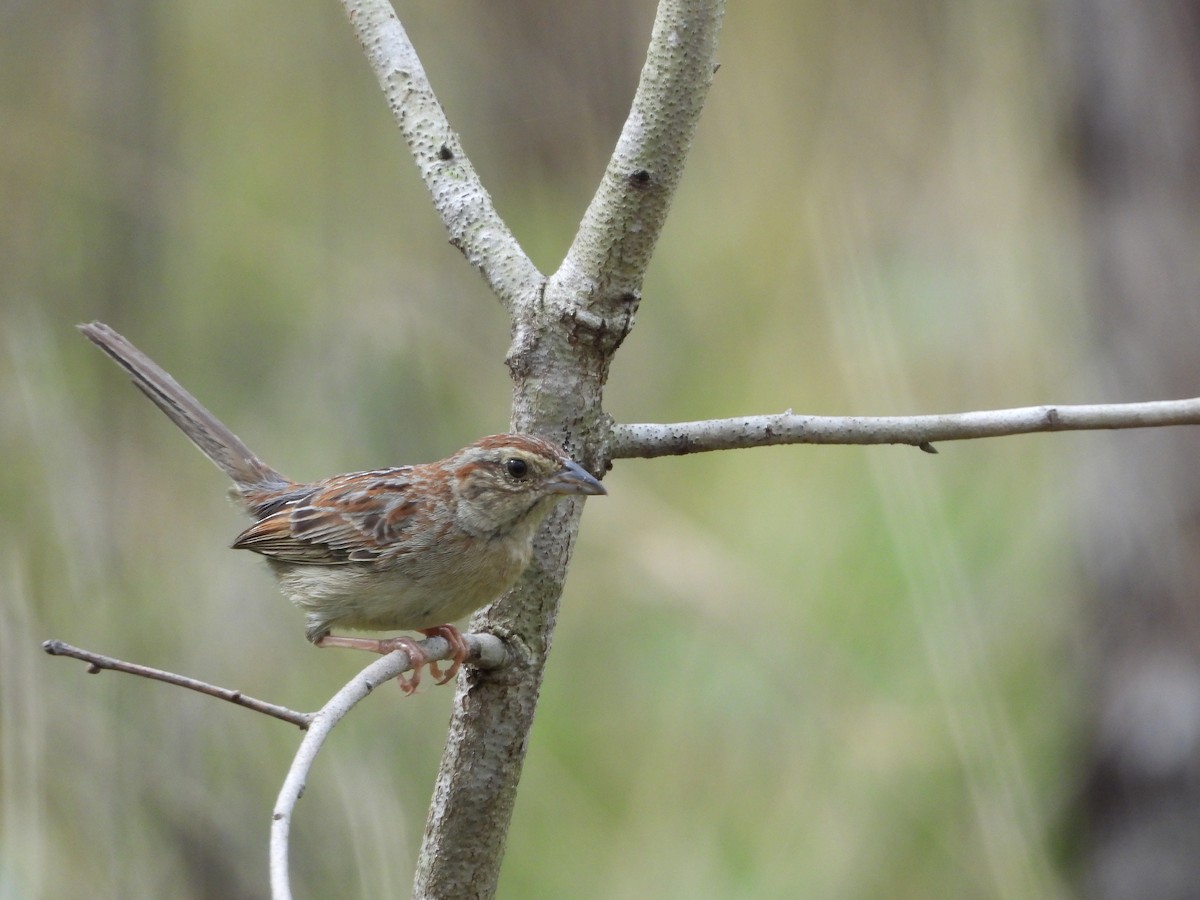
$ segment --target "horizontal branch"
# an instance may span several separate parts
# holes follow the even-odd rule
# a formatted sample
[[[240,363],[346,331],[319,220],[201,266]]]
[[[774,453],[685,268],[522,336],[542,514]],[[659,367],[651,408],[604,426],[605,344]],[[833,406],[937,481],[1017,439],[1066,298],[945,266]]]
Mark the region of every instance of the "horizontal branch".
[[[798,415],[790,413],[668,424],[614,425],[608,444],[608,459],[653,457],[786,444],[829,444],[852,445],[907,444],[933,453],[935,442],[1058,431],[1142,428],[1200,424],[1200,398],[1118,404],[1047,406],[915,416],[849,417]]]

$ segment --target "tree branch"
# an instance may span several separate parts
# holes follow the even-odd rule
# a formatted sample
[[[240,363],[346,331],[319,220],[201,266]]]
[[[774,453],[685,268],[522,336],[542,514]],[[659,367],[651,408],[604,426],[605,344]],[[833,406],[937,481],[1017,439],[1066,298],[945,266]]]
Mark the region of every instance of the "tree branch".
[[[241,691],[220,687],[185,676],[143,665],[131,663],[83,649],[58,640],[46,640],[41,647],[49,655],[75,658],[89,663],[88,674],[96,674],[103,670],[117,671],[159,681],[202,693],[277,718],[295,725],[302,729],[308,729],[313,714],[299,712],[245,695]]]
[[[605,175],[566,259],[541,293],[512,306],[513,341],[507,360],[514,382],[513,429],[556,436],[586,466],[600,459],[610,420],[602,413],[602,393],[611,357],[631,327],[645,271],[683,167],[712,74],[723,9],[722,0],[661,0],[646,62],[630,114]],[[565,501],[547,519],[536,541],[534,559],[513,591],[474,616],[473,627],[513,636],[512,644],[522,647],[522,657],[498,678],[475,672],[460,681],[414,882],[414,897],[490,897],[494,894],[561,593],[583,506]]]
[[[373,662],[355,676],[317,713],[303,713],[243,695],[240,691],[223,688],[170,672],[128,662],[82,649],[58,640],[48,640],[43,643],[43,650],[51,655],[75,658],[89,663],[89,673],[110,670],[136,675],[197,691],[294,724],[306,731],[281,788],[273,813],[270,842],[270,874],[273,899],[280,900],[291,897],[289,870],[289,840],[291,819],[297,802],[302,794],[311,767],[327,736],[349,711],[378,685],[412,669],[409,652],[399,649]],[[502,669],[509,661],[509,652],[500,638],[488,633],[463,633],[470,653],[467,661],[476,669]],[[453,655],[450,643],[442,637],[432,637],[417,642],[430,662],[446,659]]]
[[[43,642],[43,650],[49,655],[70,657],[89,663],[88,674],[96,674],[103,670],[115,671],[159,681],[202,693],[293,724],[302,729],[308,729],[315,714],[300,712],[248,696],[238,690],[225,688],[172,672],[129,662],[76,647],[62,641],[53,639]],[[503,667],[508,661],[508,652],[501,640],[493,634],[472,632],[462,634],[470,651],[467,661],[477,668],[490,669]],[[453,652],[448,641],[440,637],[431,637],[417,642],[431,662],[449,658]],[[412,668],[408,653],[401,648],[385,657],[401,667],[396,670],[397,676]]]
[[[609,361],[633,326],[640,300],[643,279],[685,167],[687,155],[716,69],[717,44],[724,13],[724,0],[660,0],[646,59],[629,114],[601,182],[581,222],[575,238],[559,269],[549,278],[538,309],[526,310],[516,326],[508,363],[515,373],[535,369],[528,357],[546,336],[594,346],[600,353],[599,387],[603,387]],[[553,390],[517,394],[513,418],[538,417],[525,409],[525,402],[546,404],[542,395],[554,396]],[[538,375],[546,380],[555,377],[543,364]],[[578,367],[564,377],[577,380]],[[588,412],[601,415],[598,403]]]
[[[852,445],[907,444],[932,452],[935,442],[1057,431],[1141,428],[1200,424],[1200,398],[1182,400],[1116,404],[1047,406],[915,416],[846,417],[797,415],[790,413],[668,424],[614,425],[608,442],[608,459],[653,457],[786,444],[831,444]]]
[[[432,89],[420,61],[404,29],[387,0],[341,0],[371,66],[453,244],[482,275],[504,306],[511,307],[519,297],[537,295],[544,279],[495,210],[491,198],[475,172]]]
[[[309,773],[318,753],[332,729],[363,699],[379,685],[398,676],[410,668],[407,651],[397,650],[372,663],[352,679],[319,711],[311,715],[311,721],[283,783],[273,811],[270,842],[270,879],[272,900],[291,900],[289,865],[290,845],[290,826],[295,807],[304,791]],[[504,646],[493,635],[486,635],[490,652],[498,648],[503,657]],[[471,645],[473,656],[478,646],[480,635],[470,634],[463,637],[476,639]],[[431,638],[423,644],[434,641],[443,642],[448,656],[450,644],[441,638]]]
[[[715,57],[725,4],[719,0],[663,0],[659,5],[646,60],[630,112],[599,187],[582,220],[576,236],[559,270],[551,278],[550,290],[559,289],[570,299],[586,298],[600,313],[631,314],[640,296],[642,282],[679,181],[716,68]]]

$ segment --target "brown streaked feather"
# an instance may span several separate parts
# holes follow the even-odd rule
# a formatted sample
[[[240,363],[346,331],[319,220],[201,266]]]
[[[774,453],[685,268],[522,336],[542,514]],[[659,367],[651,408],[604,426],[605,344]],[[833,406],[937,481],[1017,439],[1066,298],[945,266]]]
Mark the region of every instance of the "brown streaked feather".
[[[532,434],[520,433],[512,433],[487,436],[477,441],[471,446],[486,450],[503,450],[514,449],[541,455],[554,459],[561,457],[563,453],[562,449],[548,440]]]
[[[241,534],[233,544],[233,548],[250,550],[276,559],[315,565],[335,565],[353,562],[366,562],[403,552],[402,536],[412,527],[417,504],[411,493],[413,466],[338,476],[316,484],[307,486]]]
[[[307,638],[321,646],[333,627],[372,630],[436,628],[478,609],[510,588],[530,562],[536,530],[563,495],[585,496],[605,493],[603,486],[556,444],[529,434],[501,434],[482,438],[442,460],[421,465],[353,473],[307,484],[294,483],[257,459],[237,437],[155,363],[106,325],[96,323],[80,326],[84,334],[123,367],[136,384],[215,463],[233,479],[242,502],[254,521],[232,545],[266,556],[285,594],[307,614]]]
[[[266,488],[276,490],[290,483],[285,477],[258,459],[240,439],[165,371],[124,337],[103,323],[93,322],[77,326],[84,335],[124,369],[137,387],[168,416],[203,453],[232,479],[242,493]]]
[[[316,565],[335,565],[349,562],[347,554],[334,552],[327,546],[297,540],[290,527],[291,510],[287,509],[269,516],[242,532],[231,546],[235,549],[246,549],[277,560]]]

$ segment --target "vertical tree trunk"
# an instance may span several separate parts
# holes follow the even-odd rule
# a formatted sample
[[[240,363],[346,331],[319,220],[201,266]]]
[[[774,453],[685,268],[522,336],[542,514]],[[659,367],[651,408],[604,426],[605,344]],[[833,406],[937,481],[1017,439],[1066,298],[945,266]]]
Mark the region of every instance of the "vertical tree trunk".
[[[1097,650],[1094,666],[1095,723],[1085,792],[1084,895],[1099,898],[1179,898],[1200,896],[1200,436],[1190,430],[1148,432],[1108,441],[1111,456],[1086,474],[1086,564],[1091,602],[1088,644]],[[1200,384],[1200,3],[1175,0],[1149,3],[1108,0],[1071,0],[1062,6],[1073,81],[1074,118],[1082,186],[1083,232],[1100,389],[1109,400],[1195,395]]]

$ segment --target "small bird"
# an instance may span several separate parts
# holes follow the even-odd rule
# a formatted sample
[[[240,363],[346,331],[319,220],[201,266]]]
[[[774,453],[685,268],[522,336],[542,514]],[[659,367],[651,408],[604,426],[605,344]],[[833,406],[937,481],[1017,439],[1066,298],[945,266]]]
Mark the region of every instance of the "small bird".
[[[482,438],[441,461],[338,475],[313,483],[295,483],[258,459],[246,445],[157,364],[106,324],[95,322],[78,326],[84,335],[124,368],[134,382],[235,485],[232,492],[255,521],[231,545],[265,555],[285,594],[307,614],[306,638],[319,647],[351,647],[385,653],[403,647],[411,655],[413,676],[399,681],[406,694],[415,691],[425,664],[440,685],[452,678],[468,655],[467,644],[452,622],[489,603],[511,587],[530,562],[534,536],[541,522],[563,495],[605,495],[602,484],[553,442],[530,434],[500,434]],[[453,648],[453,664],[443,673],[408,636],[379,639],[331,635],[334,627],[361,630],[413,630],[446,638]]]

